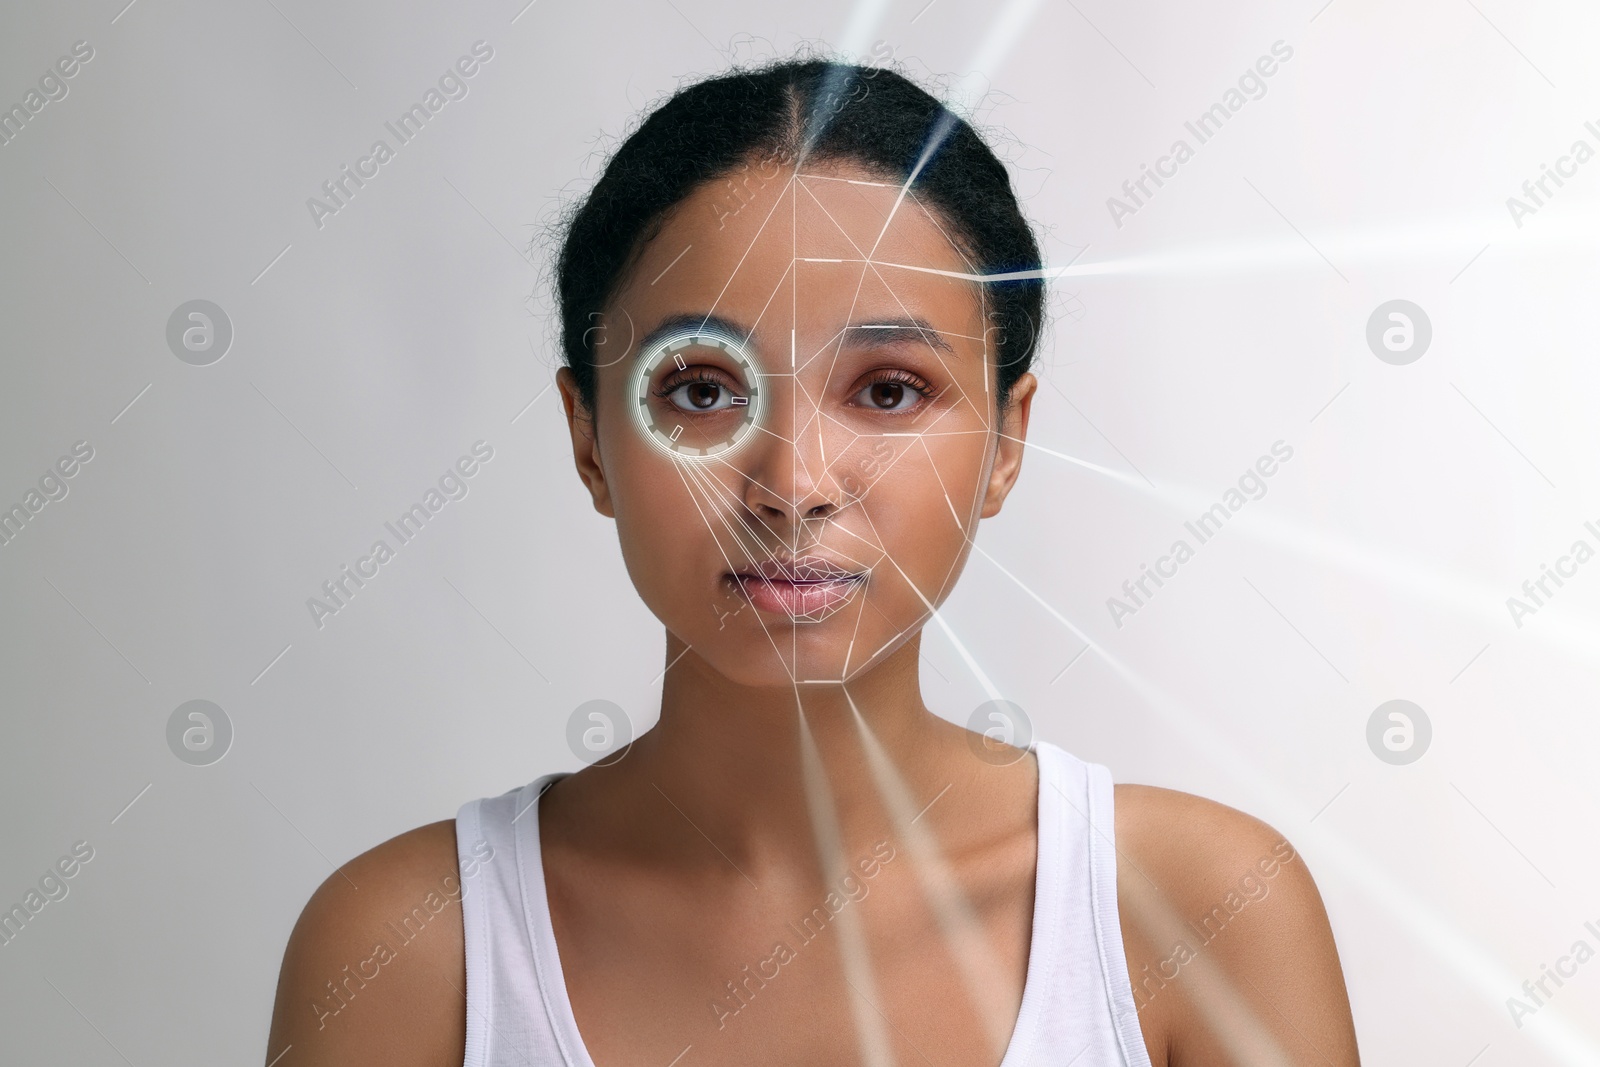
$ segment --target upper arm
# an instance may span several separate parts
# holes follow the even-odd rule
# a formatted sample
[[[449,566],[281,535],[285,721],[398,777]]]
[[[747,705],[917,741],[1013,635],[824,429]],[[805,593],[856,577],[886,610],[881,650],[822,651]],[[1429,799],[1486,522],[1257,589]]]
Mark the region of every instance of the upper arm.
[[[403,834],[346,863],[318,888],[305,907],[289,939],[281,968],[266,1058],[273,1067],[377,1067],[438,1067],[463,1063],[465,1038],[465,967],[460,885],[453,823],[445,820]]]
[[[1117,786],[1118,901],[1126,955],[1141,1022],[1155,1064],[1274,1064],[1346,1067],[1359,1063],[1351,1012],[1332,931],[1319,893],[1300,853],[1273,828],[1232,808],[1185,794],[1142,786]]]

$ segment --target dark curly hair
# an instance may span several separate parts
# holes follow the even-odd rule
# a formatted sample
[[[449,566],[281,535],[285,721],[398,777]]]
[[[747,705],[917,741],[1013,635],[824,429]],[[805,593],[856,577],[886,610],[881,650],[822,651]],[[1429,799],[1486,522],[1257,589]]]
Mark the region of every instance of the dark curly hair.
[[[594,411],[596,372],[589,328],[646,244],[657,234],[669,211],[700,185],[729,176],[757,159],[852,161],[899,183],[916,173],[910,188],[945,221],[980,275],[1037,270],[1041,256],[1033,231],[1022,214],[1005,167],[974,129],[918,85],[891,69],[802,58],[721,75],[683,87],[649,114],[609,159],[600,178],[569,219],[556,267],[564,357],[588,409]],[[985,283],[986,299],[996,342],[998,404],[1004,407],[1012,386],[1032,363],[1041,325],[1044,283],[1036,277]]]

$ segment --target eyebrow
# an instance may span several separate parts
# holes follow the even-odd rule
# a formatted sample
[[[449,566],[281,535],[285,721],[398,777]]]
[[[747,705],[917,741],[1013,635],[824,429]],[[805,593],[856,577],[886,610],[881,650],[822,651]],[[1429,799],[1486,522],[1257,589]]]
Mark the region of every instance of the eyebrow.
[[[941,333],[923,318],[902,317],[871,322],[851,324],[841,331],[841,344],[850,347],[887,346],[907,344],[923,344],[945,353],[954,355],[954,349]],[[679,331],[689,329],[717,330],[731,335],[748,345],[753,330],[714,313],[680,313],[664,319],[636,344],[635,353],[645,351],[662,338]]]
[[[913,343],[922,343],[949,354],[954,354],[953,348],[941,333],[924,319],[908,317],[891,319],[876,322],[852,324],[843,331],[843,344],[852,346],[887,345]]]
[[[635,354],[644,352],[658,341],[670,334],[689,329],[715,331],[729,334],[747,345],[753,331],[726,318],[708,312],[704,313],[681,313],[664,319],[640,340],[635,347]]]

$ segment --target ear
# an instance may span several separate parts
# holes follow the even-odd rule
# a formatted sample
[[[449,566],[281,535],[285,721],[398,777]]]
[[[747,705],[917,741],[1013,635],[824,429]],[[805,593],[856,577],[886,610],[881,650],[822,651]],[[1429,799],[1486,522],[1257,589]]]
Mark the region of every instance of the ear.
[[[569,368],[563,367],[558,372],[556,378],[569,428],[575,464],[580,477],[590,492],[595,510],[608,517],[615,517],[600,454],[593,413],[582,398],[575,376]]]
[[[1038,386],[1037,378],[1032,373],[1023,373],[1012,387],[1006,409],[1001,413],[998,440],[986,490],[981,517],[990,518],[998,513],[1020,474],[1032,401]]]

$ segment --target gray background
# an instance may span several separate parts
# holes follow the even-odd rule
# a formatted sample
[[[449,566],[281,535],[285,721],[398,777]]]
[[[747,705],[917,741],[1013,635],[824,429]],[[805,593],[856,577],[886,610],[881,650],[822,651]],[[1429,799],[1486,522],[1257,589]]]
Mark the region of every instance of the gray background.
[[[1504,603],[1600,518],[1594,442],[1597,160],[1517,227],[1504,203],[1600,118],[1599,16],[1579,2],[989,3],[488,2],[324,5],[301,0],[8,3],[0,22],[0,104],[10,106],[80,39],[95,56],[1,153],[0,506],[10,507],[79,439],[95,456],[0,554],[0,906],[11,906],[78,839],[96,855],[0,954],[0,1043],[6,1063],[173,1064],[261,1062],[280,951],[300,905],[337,862],[463,803],[579,762],[565,742],[568,715],[585,700],[614,700],[643,728],[652,719],[663,637],[628,585],[612,535],[574,477],[555,398],[544,233],[638,110],[689,76],[815,41],[938,77],[996,130],[1054,266],[1079,258],[1055,291],[1032,440],[1021,488],[982,537],[947,618],[1003,695],[1030,711],[1040,735],[1133,780],[1191,790],[1259,814],[1294,840],[1318,877],[1339,938],[1366,1063],[1504,1065],[1600,1063],[1600,962],[1589,962],[1519,1028],[1505,1001],[1600,923],[1594,699],[1600,562],[1590,562],[1519,628]],[[316,628],[304,603],[481,438],[495,457],[337,616]],[[1254,500],[1135,616],[1115,626],[1105,603],[1280,438],[1295,452]],[[305,204],[480,38],[495,56],[336,216],[316,227]],[[1105,204],[1280,39],[1294,56],[1139,212],[1116,227]],[[1381,362],[1364,340],[1371,312],[1391,298],[1415,301],[1432,320],[1432,346],[1408,366]],[[167,318],[193,298],[222,306],[236,335],[219,363],[193,367],[167,348]],[[196,698],[224,708],[235,734],[224,760],[193,767],[167,748],[168,717]],[[1368,716],[1395,698],[1425,709],[1433,743],[1420,761],[1391,766],[1367,747]],[[926,694],[938,711],[962,722],[987,694],[942,634],[928,628]]]

